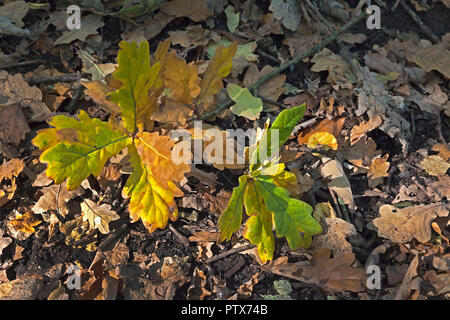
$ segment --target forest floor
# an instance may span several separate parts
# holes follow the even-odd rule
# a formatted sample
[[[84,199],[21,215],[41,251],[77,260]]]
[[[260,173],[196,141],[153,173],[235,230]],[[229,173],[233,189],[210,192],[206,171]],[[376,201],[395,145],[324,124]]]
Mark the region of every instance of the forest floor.
[[[55,115],[73,115],[83,109],[91,116],[105,121],[110,115],[105,96],[90,92],[81,83],[108,81],[116,67],[120,41],[149,41],[152,56],[161,41],[171,38],[171,50],[204,71],[216,45],[235,42],[239,45],[231,73],[223,81],[248,87],[263,75],[312,48],[359,14],[358,1],[293,1],[297,9],[282,9],[290,1],[261,0],[81,1],[81,30],[68,30],[66,26],[68,1],[6,1],[0,8],[0,97],[0,299],[207,299],[298,299],[338,300],[343,299],[448,299],[450,295],[450,244],[449,169],[450,107],[450,5],[449,0],[371,1],[375,4],[386,3],[381,9],[381,29],[368,29],[365,20],[358,22],[319,52],[315,52],[265,82],[258,90],[265,106],[255,119],[237,115],[227,109],[203,121],[222,130],[262,127],[269,117],[272,121],[281,111],[306,102],[305,125],[296,128],[280,155],[287,168],[297,176],[302,193],[297,197],[314,207],[313,216],[321,222],[323,232],[313,237],[312,247],[292,250],[284,238],[275,237],[274,261],[262,263],[256,248],[243,238],[244,226],[228,241],[217,243],[218,221],[244,169],[219,168],[206,164],[196,165],[179,187],[185,195],[176,199],[180,217],[167,227],[150,233],[140,221],[131,224],[128,209],[129,200],[122,197],[122,190],[129,176],[118,159],[110,160],[98,178],[91,176],[72,192],[45,176],[46,165],[39,162],[40,151],[31,143],[37,131],[50,125],[45,121]],[[91,229],[82,221],[83,203],[100,204],[120,217],[109,223],[109,233]],[[170,127],[187,128],[201,115],[196,110],[189,114],[185,112],[160,112],[155,119],[155,127],[162,132]],[[337,148],[324,148],[320,154],[306,150],[310,135],[326,131],[334,136]],[[73,275],[80,276],[79,287]]]

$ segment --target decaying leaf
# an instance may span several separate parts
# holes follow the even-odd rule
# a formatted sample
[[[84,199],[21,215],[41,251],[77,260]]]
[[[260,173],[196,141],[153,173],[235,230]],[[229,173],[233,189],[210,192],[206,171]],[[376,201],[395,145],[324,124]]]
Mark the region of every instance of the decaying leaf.
[[[450,167],[450,163],[449,162],[444,160],[439,156],[435,155],[431,155],[424,159],[420,164],[425,171],[430,175],[435,176],[441,176],[445,175],[447,171]]]
[[[325,249],[315,252],[309,264],[304,265],[299,263],[287,263],[287,257],[282,257],[275,260],[273,265],[269,270],[273,273],[299,281],[317,285],[329,291],[345,291],[360,292],[364,290],[364,285],[366,282],[366,273],[364,269],[351,267],[355,261],[355,257],[353,253],[344,254],[330,259],[331,250]]]
[[[327,233],[323,235],[318,235],[314,238],[311,249],[317,251],[321,249],[332,249],[334,257],[340,256],[345,254],[352,253],[352,248],[351,244],[347,241],[347,237],[357,234],[355,226],[348,222],[339,218],[334,217],[327,217],[325,219],[327,227]]]
[[[438,217],[446,217],[449,213],[449,205],[442,203],[436,203],[428,205],[420,205],[399,209],[391,205],[381,205],[380,212],[381,217],[374,219],[373,223],[378,229],[379,236],[389,239],[397,243],[406,243],[410,241],[414,238],[423,243],[429,241],[431,236],[431,224],[434,219]]]
[[[24,214],[16,214],[16,215],[15,219],[8,221],[8,222],[12,227],[18,231],[24,232],[27,233],[34,233],[35,231],[34,227],[38,225],[42,222],[32,211],[29,211]]]
[[[353,198],[351,187],[347,177],[346,176],[342,165],[338,160],[334,159],[326,158],[322,158],[323,166],[322,164],[321,173],[323,177],[329,179],[328,185],[329,189],[335,192],[344,203],[348,205],[352,209],[356,208]]]

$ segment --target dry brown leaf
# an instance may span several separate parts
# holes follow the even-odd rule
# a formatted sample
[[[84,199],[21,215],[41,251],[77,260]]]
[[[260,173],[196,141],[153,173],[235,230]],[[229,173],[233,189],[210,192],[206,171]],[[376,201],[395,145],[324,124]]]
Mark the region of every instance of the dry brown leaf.
[[[51,112],[48,108],[42,101],[42,92],[36,87],[30,87],[21,74],[11,75],[4,71],[0,71],[0,95],[3,96],[1,104],[3,107],[13,105],[18,105],[23,108],[29,108],[30,110],[29,120],[32,122],[41,122],[46,120],[50,116]]]
[[[443,203],[436,203],[428,205],[418,205],[399,209],[391,205],[385,205],[381,206],[379,212],[381,217],[374,219],[373,223],[378,229],[378,235],[391,240],[397,243],[406,243],[410,241],[414,238],[423,243],[429,241],[431,237],[431,224],[436,217],[444,217],[448,216],[450,206]]]
[[[323,249],[314,253],[309,265],[303,265],[299,263],[287,263],[287,257],[283,257],[276,259],[269,270],[273,273],[299,281],[317,285],[329,291],[346,291],[359,292],[364,291],[364,285],[366,282],[366,273],[364,269],[360,268],[353,268],[352,266],[355,261],[355,255],[352,253],[345,254],[334,258],[330,258],[331,250]]]
[[[8,161],[5,160],[0,166],[0,184],[4,179],[8,180],[12,180],[15,176],[16,177],[21,173],[25,166],[24,160],[20,159],[12,159]]]
[[[118,181],[122,175],[120,171],[120,166],[116,164],[112,163],[108,163],[102,170],[100,174],[97,179],[99,183],[102,190],[106,190],[109,187],[113,188],[112,187],[116,185],[117,185]]]
[[[174,0],[162,3],[159,7],[161,11],[169,15],[180,17],[187,17],[196,22],[202,21],[209,17],[212,13],[209,9],[207,5],[205,0]]]
[[[92,200],[87,199],[81,203],[81,207],[83,219],[83,221],[89,221],[90,229],[97,229],[103,234],[109,234],[109,222],[114,221],[121,217],[114,211],[110,210],[111,206],[107,204],[102,204],[99,206]]]
[[[389,156],[387,153],[385,156],[381,157],[377,157],[372,160],[372,163],[369,169],[368,177],[369,181],[369,185],[372,189],[373,188],[382,183],[384,177],[388,176],[388,172],[390,165],[390,164],[387,160]]]
[[[351,147],[347,145],[343,147],[342,153],[347,160],[352,164],[358,167],[368,169],[371,164],[373,159],[381,154],[381,150],[376,150],[377,146],[375,142],[372,138],[365,138],[360,139]]]
[[[114,91],[115,89],[105,84],[100,81],[96,81],[84,82],[82,80],[81,84],[88,89],[84,93],[95,101],[104,110],[111,113],[119,114],[121,111],[120,107],[116,103],[112,102],[107,99],[107,94]]]
[[[260,94],[264,97],[272,100],[277,101],[280,96],[285,92],[283,86],[286,80],[286,76],[282,74],[271,78],[259,86],[258,90]],[[249,87],[256,83],[259,79],[274,70],[276,68],[266,65],[268,66],[263,67],[261,71],[258,71],[256,64],[252,63],[247,70],[243,81],[244,87]]]
[[[333,251],[333,257],[335,257],[350,253],[352,253],[352,247],[346,238],[353,235],[358,234],[354,225],[346,221],[339,218],[325,218],[327,229],[327,233],[315,236],[311,248],[312,250],[317,251],[321,249],[329,249]]]
[[[80,187],[72,191],[68,191],[64,183],[60,185],[54,185],[47,187],[41,189],[42,194],[36,204],[32,207],[32,211],[37,214],[42,214],[44,221],[54,223],[55,223],[59,220],[51,212],[58,212],[64,217],[69,213],[70,207],[70,200],[80,195],[84,194],[84,189]],[[50,216],[57,220],[50,220]]]
[[[0,106],[0,138],[4,141],[15,145],[19,145],[21,141],[25,138],[26,134],[31,130],[27,122],[19,105],[15,104],[14,105],[4,106],[5,107]]]
[[[422,160],[420,164],[422,168],[426,171],[427,174],[434,176],[441,176],[445,175],[447,171],[450,167],[450,163],[444,160],[439,156],[435,155],[434,155],[426,157],[424,160]]]
[[[441,144],[437,144],[432,147],[432,150],[438,152],[438,154],[436,154],[444,160],[444,161],[448,161],[450,158],[450,150],[445,144],[439,143]]]
[[[188,105],[167,99],[166,99],[164,103],[154,112],[150,116],[151,119],[162,123],[177,126],[184,126],[189,118],[194,114],[194,109]]]
[[[450,177],[447,175],[443,176],[438,176],[438,181],[430,183],[426,188],[427,192],[427,193],[430,197],[434,197],[435,201],[440,201],[445,197],[448,199],[446,200],[450,199]]]
[[[355,142],[356,142],[362,137],[369,132],[379,127],[382,123],[382,118],[378,115],[375,116],[368,121],[367,122],[363,122],[359,125],[353,127],[350,133],[350,142],[352,146]]]
[[[356,209],[354,201],[350,184],[346,176],[343,168],[341,163],[337,160],[323,157],[322,162],[321,173],[323,177],[329,180],[328,184],[328,188],[339,196],[345,204],[349,205],[352,210]]]
[[[200,79],[198,75],[197,67],[193,63],[187,64],[185,60],[177,56],[177,54],[173,51],[166,56],[164,66],[162,73],[165,85],[172,90],[170,98],[178,103],[187,104],[192,104],[195,97],[197,97],[200,93]]]
[[[448,78],[450,78],[450,52],[448,49],[448,44],[444,43],[440,43],[433,45],[429,45],[422,40],[418,47],[417,45],[408,48],[407,59],[415,63],[424,70],[428,72],[435,70],[439,72]]]
[[[218,232],[198,231],[199,232],[194,232],[193,235],[189,237],[189,241],[194,242],[217,242],[219,234]]]
[[[24,215],[17,213],[15,218],[7,222],[16,230],[21,232],[30,233],[34,233],[35,231],[34,226],[35,226],[39,225],[42,221],[31,211],[27,211]]]

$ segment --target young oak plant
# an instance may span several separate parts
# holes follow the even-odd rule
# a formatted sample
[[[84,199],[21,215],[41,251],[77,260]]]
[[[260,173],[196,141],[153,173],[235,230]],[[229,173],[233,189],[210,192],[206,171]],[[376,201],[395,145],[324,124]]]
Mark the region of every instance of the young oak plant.
[[[192,63],[188,64],[173,52],[169,52],[170,41],[160,42],[154,57],[150,57],[148,41],[141,44],[121,42],[118,57],[118,67],[113,74],[117,90],[109,93],[109,100],[120,107],[120,121],[112,114],[107,122],[91,117],[83,110],[78,111],[77,119],[62,115],[55,116],[47,122],[53,127],[40,130],[32,142],[41,150],[40,161],[47,164],[46,175],[58,184],[66,180],[67,190],[74,190],[91,174],[97,177],[110,157],[118,155],[125,147],[133,170],[122,191],[122,197],[130,199],[128,210],[133,223],[141,219],[149,232],[166,227],[169,219],[175,221],[179,215],[174,197],[182,196],[183,192],[176,185],[191,168],[186,164],[175,164],[171,159],[171,151],[175,143],[167,136],[163,136],[156,132],[147,132],[154,125],[149,116],[159,107],[163,92],[169,91],[174,102],[187,104],[212,103],[216,94],[223,87],[222,78],[227,76],[231,70],[233,57],[237,48],[236,44],[218,48],[202,79],[198,75],[197,68]]]
[[[310,205],[291,196],[298,184],[296,176],[292,173],[285,170],[285,163],[279,163],[279,158],[275,157],[279,149],[288,139],[294,128],[303,116],[306,107],[304,105],[282,111],[269,129],[267,123],[257,143],[248,149],[250,164],[248,173],[239,177],[239,186],[235,187],[227,207],[219,218],[219,227],[220,231],[219,242],[231,239],[232,234],[241,226],[244,206],[246,212],[249,217],[246,222],[243,236],[258,248],[259,255],[263,263],[268,260],[272,260],[275,249],[275,238],[272,230],[274,226],[277,237],[286,237],[291,249],[296,249],[301,246],[306,248],[310,246],[312,241],[312,236],[322,232],[321,226],[312,216],[313,209]],[[272,141],[273,137],[278,138],[278,141]]]

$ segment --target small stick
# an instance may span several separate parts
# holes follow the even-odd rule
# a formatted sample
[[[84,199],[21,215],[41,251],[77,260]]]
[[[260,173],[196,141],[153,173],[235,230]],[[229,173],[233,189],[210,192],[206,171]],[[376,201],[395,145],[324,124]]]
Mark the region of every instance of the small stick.
[[[47,62],[47,61],[39,59],[35,59],[37,60],[32,60],[24,61],[16,63],[13,63],[0,65],[0,69],[5,69],[19,67],[23,66],[27,66],[37,64],[42,64]]]
[[[422,31],[436,43],[439,43],[439,39],[432,31],[428,26],[423,23],[423,22],[416,14],[404,1],[405,0],[401,0],[401,2],[400,2],[402,6],[414,21],[422,30]]]
[[[31,85],[35,85],[43,83],[64,82],[75,82],[79,79],[77,74],[64,74],[62,75],[55,76],[41,77],[25,78],[26,81]]]
[[[351,28],[355,24],[364,19],[368,17],[367,13],[363,13],[358,16],[354,17],[345,25],[340,29],[332,34],[327,38],[320,43],[309,50],[287,61],[271,72],[262,77],[254,84],[248,88],[250,91],[254,91],[262,84],[266,81],[277,75],[287,69],[291,66],[299,62],[303,59],[312,55],[320,51],[334,40],[338,37],[337,36]],[[225,109],[235,103],[231,100],[220,105],[215,109],[213,111],[207,112],[201,115],[200,119],[205,120],[221,112]]]
[[[184,246],[189,247],[190,243],[188,239],[176,230],[175,227],[171,224],[169,224],[169,228],[172,232]]]
[[[448,145],[444,136],[443,137],[442,128],[442,123],[441,119],[440,112],[437,112],[437,125],[436,129],[437,129],[438,136],[441,141],[447,148],[448,150]]]
[[[204,263],[209,264],[224,258],[230,255],[244,251],[254,248],[255,246],[250,244],[242,247],[236,248],[231,249],[222,253],[212,257],[204,261]]]

